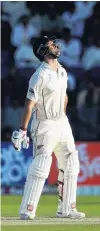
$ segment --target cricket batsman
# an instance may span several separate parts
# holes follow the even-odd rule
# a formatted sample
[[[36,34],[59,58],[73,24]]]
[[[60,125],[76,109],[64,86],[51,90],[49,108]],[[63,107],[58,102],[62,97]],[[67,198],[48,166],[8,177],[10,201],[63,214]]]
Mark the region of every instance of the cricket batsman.
[[[27,129],[30,118],[34,109],[36,113],[36,117],[35,124],[32,123],[31,133],[34,145],[34,150],[35,154],[32,162],[28,170],[23,196],[20,208],[20,219],[26,220],[27,219],[34,219],[39,200],[46,180],[49,174],[52,161],[52,153],[54,150],[58,163],[59,169],[58,184],[59,198],[59,202],[57,212],[57,217],[80,218],[85,217],[85,214],[77,211],[76,208],[76,200],[77,178],[79,171],[79,167],[78,152],[75,147],[75,144],[70,125],[67,117],[64,111],[65,106],[67,101],[66,91],[67,87],[67,74],[64,68],[59,64],[58,59],[61,54],[60,41],[54,37],[50,37],[44,36],[37,39],[33,45],[33,51],[35,55],[42,63],[35,72],[30,79],[29,84],[26,100],[22,117],[19,131],[14,131],[12,135],[12,142],[14,147],[17,151],[21,151],[21,147],[25,148],[29,148],[29,139],[27,136]]]

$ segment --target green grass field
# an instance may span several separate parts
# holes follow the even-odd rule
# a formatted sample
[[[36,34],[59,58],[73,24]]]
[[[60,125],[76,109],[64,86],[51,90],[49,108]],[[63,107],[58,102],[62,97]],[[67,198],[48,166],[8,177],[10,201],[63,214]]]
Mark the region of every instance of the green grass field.
[[[87,225],[82,224],[66,225],[67,224],[53,225],[36,225],[32,224],[32,225],[27,226],[22,225],[22,226],[15,225],[17,226],[8,225],[10,226],[3,225],[1,230],[4,231],[13,231],[11,230],[18,231],[63,231],[67,231],[65,230],[72,231],[84,231],[82,230],[91,231],[99,231],[100,229],[100,225],[94,224],[85,224]],[[85,196],[87,197],[77,197],[77,209],[85,213],[87,217],[100,217],[100,197],[98,196],[93,196],[95,197],[89,196]],[[1,213],[2,217],[9,216],[16,217],[14,216],[18,217],[18,211],[21,201],[21,196],[14,196],[10,195],[12,196],[2,196],[1,199]],[[40,200],[36,215],[39,216],[55,216],[56,212],[57,202],[57,196],[55,195],[51,196],[49,195],[43,195]]]

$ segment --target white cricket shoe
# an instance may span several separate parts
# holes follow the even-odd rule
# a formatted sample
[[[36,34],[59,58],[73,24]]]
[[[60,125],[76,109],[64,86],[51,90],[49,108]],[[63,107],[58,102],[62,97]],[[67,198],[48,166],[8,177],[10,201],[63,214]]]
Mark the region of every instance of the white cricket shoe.
[[[74,219],[80,219],[85,217],[85,214],[81,212],[79,212],[75,209],[77,208],[74,209],[71,209],[69,215],[64,214],[66,215],[62,214],[62,201],[60,200],[58,200],[58,206],[56,216],[59,218],[63,218],[64,217]]]
[[[80,219],[85,217],[85,214],[81,212],[79,212],[75,209],[72,209],[69,214],[70,215],[65,216],[68,218],[75,219]]]
[[[57,212],[56,215],[58,218],[67,218],[76,219],[80,219],[85,217],[85,214],[81,212],[79,212],[76,210],[77,211],[71,210],[73,211],[70,211],[69,215],[64,214]]]
[[[36,217],[30,214],[20,214],[20,219],[23,220],[32,220]]]

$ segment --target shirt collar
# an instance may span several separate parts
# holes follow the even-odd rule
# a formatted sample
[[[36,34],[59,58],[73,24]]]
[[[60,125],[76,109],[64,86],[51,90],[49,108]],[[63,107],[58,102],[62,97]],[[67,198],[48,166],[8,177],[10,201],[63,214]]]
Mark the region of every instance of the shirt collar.
[[[54,70],[53,70],[51,66],[47,63],[44,61],[42,63],[43,66],[53,71],[56,71]],[[58,68],[60,71],[61,66],[58,62]]]

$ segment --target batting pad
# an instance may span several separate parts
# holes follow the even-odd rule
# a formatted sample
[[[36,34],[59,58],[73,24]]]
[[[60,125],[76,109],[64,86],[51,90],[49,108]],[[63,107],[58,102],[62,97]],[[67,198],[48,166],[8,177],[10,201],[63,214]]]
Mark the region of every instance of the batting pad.
[[[63,197],[63,206],[62,213],[63,211],[63,216],[68,215],[69,215],[71,209],[74,209],[76,206],[76,199],[77,183],[77,179],[79,171],[79,166],[78,153],[77,151],[74,153],[70,154],[70,155],[67,160],[66,163],[64,174],[64,180]]]
[[[69,154],[69,156],[66,156],[65,165],[64,173],[64,177],[67,177],[68,175],[70,176],[73,175],[71,176],[75,175],[79,175],[78,174],[80,170],[79,163],[78,155],[78,151],[74,151],[76,152]]]
[[[28,175],[32,175],[40,178],[46,179],[48,177],[52,161],[52,157],[51,155],[47,156],[49,155],[39,155],[35,156],[35,157],[29,169],[28,174]]]
[[[77,176],[66,176],[68,177],[64,178],[64,183],[63,198],[63,202],[62,211],[63,215],[69,215],[71,209],[75,208],[76,206],[76,198],[77,182]]]
[[[39,202],[39,199],[41,195],[42,191],[45,181],[45,179],[43,179],[31,176],[28,176],[26,182],[24,192],[23,198],[21,204],[19,213],[21,214],[25,214],[29,216],[31,215],[35,216],[35,214],[38,202]]]
[[[20,214],[24,214],[31,215],[35,216],[36,209],[40,198],[45,181],[46,178],[48,177],[51,165],[52,159],[52,157],[51,156],[41,155],[37,155],[39,156],[35,156],[35,157],[30,167],[29,166],[28,174],[25,186],[24,193],[22,201],[20,208]]]

